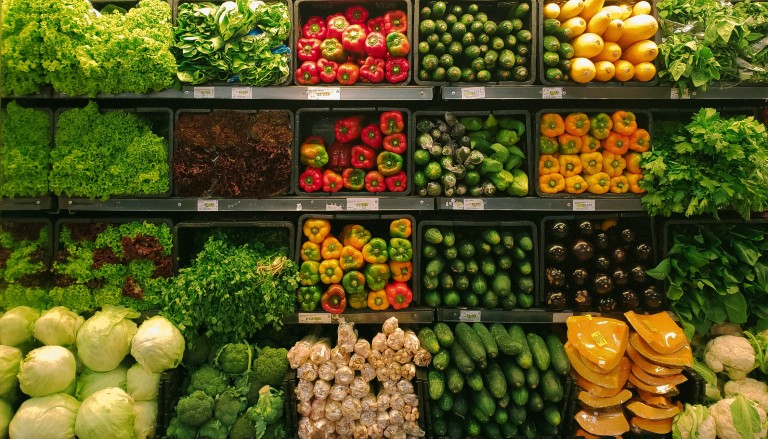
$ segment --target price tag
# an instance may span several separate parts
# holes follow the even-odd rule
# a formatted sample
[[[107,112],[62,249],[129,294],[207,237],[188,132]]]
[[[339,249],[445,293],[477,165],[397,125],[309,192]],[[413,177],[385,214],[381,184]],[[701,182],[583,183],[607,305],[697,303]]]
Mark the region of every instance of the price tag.
[[[233,87],[231,91],[231,99],[252,99],[252,88],[248,87]]]
[[[214,98],[215,93],[214,92],[214,87],[194,87],[193,91],[193,95],[195,99],[210,99]]]
[[[299,313],[298,320],[299,324],[328,324],[333,322],[332,314],[322,313]]]
[[[347,210],[361,210],[365,211],[368,210],[372,210],[376,211],[379,210],[379,199],[371,197],[372,198],[347,198]]]
[[[596,331],[591,334],[592,338],[596,344],[600,347],[606,346],[607,342],[606,340],[600,331]]]
[[[587,211],[595,211],[595,199],[585,199],[581,200],[573,200],[572,211],[578,211],[582,212]]]
[[[342,211],[344,210],[344,206],[340,203],[339,203],[330,202],[326,204],[326,211]]]
[[[459,314],[459,320],[462,322],[481,322],[481,311],[477,310],[461,310]]]
[[[485,99],[485,87],[471,87],[469,88],[462,88],[461,93],[462,99]]]
[[[573,313],[555,312],[552,316],[552,322],[555,323],[565,323],[567,319],[567,318],[573,316]]]
[[[201,212],[202,211],[214,212],[218,211],[218,200],[200,199],[197,202],[197,211]]]
[[[565,94],[562,87],[542,87],[542,99],[562,99]]]
[[[670,92],[670,98],[673,99],[688,99],[692,98],[688,90],[686,90],[681,94],[679,90],[676,88],[672,88]]]
[[[340,88],[336,87],[307,87],[307,100],[340,100]]]
[[[474,198],[472,199],[465,199],[463,203],[463,210],[484,210],[484,199]]]

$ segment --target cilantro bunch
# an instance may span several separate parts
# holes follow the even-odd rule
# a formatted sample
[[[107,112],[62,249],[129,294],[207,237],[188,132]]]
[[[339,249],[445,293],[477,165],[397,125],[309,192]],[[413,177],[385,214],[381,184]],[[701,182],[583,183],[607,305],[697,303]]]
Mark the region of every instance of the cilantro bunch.
[[[0,111],[0,196],[7,197],[28,197],[41,196],[48,193],[48,174],[50,163],[50,122],[49,115],[43,111],[22,108],[14,102],[10,102],[4,111]]]

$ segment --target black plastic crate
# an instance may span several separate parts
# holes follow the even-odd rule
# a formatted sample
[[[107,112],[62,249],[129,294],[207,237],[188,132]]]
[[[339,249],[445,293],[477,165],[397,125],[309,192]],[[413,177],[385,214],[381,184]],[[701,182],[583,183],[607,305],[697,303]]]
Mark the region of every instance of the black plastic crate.
[[[54,132],[55,126],[54,115],[54,111],[50,108],[22,106],[20,106],[24,109],[34,110],[38,111],[43,112],[48,116],[49,130],[49,140],[48,145],[49,149],[52,149],[54,144]],[[0,200],[22,199],[30,197],[6,197],[0,196]],[[44,193],[35,195],[35,197],[41,197],[50,196],[51,194],[50,189]],[[46,175],[50,172],[51,166],[50,160],[45,170]]]
[[[534,183],[537,196],[548,198],[566,198],[573,199],[596,198],[639,198],[644,195],[628,192],[621,194],[607,192],[603,194],[593,194],[587,191],[580,194],[570,194],[566,192],[561,192],[553,194],[543,193],[540,188],[539,183],[539,169],[538,165],[541,155],[540,150],[541,137],[540,120],[542,115],[549,113],[556,113],[561,115],[564,119],[569,114],[577,112],[582,112],[591,117],[599,113],[604,113],[610,116],[616,111],[628,111],[634,113],[637,119],[638,129],[644,129],[651,133],[653,128],[652,121],[652,116],[650,112],[644,110],[624,109],[591,109],[583,111],[577,110],[568,111],[553,109],[546,109],[538,112],[533,120],[535,145],[533,157],[534,157]],[[603,152],[602,145],[597,152]],[[653,137],[651,134],[651,146],[653,143]]]
[[[596,214],[553,216],[544,217],[541,222],[541,243],[539,275],[540,289],[539,299],[542,307],[546,309],[560,310],[559,307],[548,307],[549,291],[562,291],[566,297],[567,305],[564,309],[582,311],[598,311],[598,296],[593,285],[594,273],[605,273],[611,280],[614,289],[607,294],[614,297],[627,289],[631,289],[641,300],[642,288],[655,287],[663,301],[660,307],[650,308],[641,305],[632,309],[656,312],[665,309],[665,298],[658,282],[649,277],[641,284],[634,284],[631,279],[631,270],[624,270],[629,278],[626,289],[614,284],[612,273],[615,268],[615,260],[610,254],[617,248],[626,246],[625,257],[634,257],[632,250],[639,243],[645,243],[651,246],[651,254],[648,261],[634,263],[648,269],[655,267],[659,260],[655,225],[651,218],[643,214]],[[592,243],[594,257],[592,261],[577,262],[570,249],[576,240],[587,236],[579,232],[578,225],[583,221],[589,221],[593,227],[597,223],[617,221],[617,227],[630,226],[635,232],[634,244],[620,245],[619,237],[611,236],[611,242],[603,254],[611,264],[608,270],[599,270],[596,266],[596,259],[599,255],[596,245]],[[559,244],[564,247],[567,254],[565,263],[553,263],[552,267],[559,268],[564,275],[562,287],[550,286],[547,270],[549,266],[548,257],[549,247],[554,244]],[[581,309],[575,306],[573,298],[576,291],[582,289],[588,291],[592,297],[591,306]],[[557,222],[568,223],[569,231],[566,238],[554,237],[551,228]],[[577,268],[583,268],[589,273],[583,286],[578,286],[572,279],[572,272]],[[621,307],[620,300],[616,299],[617,307],[612,313],[627,311]]]
[[[184,376],[181,368],[175,368],[163,372],[160,379],[157,402],[158,406],[155,438],[163,438],[171,420],[176,414],[175,407],[178,400],[181,395]]]
[[[413,140],[415,133],[410,110],[404,108],[374,107],[366,108],[304,108],[297,110],[296,115],[293,156],[294,160],[294,173],[293,190],[296,195],[303,196],[347,196],[405,196],[411,194],[413,187]],[[398,111],[402,113],[405,126],[403,131],[407,140],[406,152],[400,155],[404,158],[403,169],[406,173],[408,180],[405,191],[399,192],[388,191],[373,193],[364,190],[358,191],[350,191],[343,188],[337,192],[305,192],[299,185],[299,176],[306,167],[300,164],[299,158],[301,145],[308,136],[321,136],[324,140],[327,149],[335,140],[334,127],[335,123],[339,118],[360,115],[366,116],[363,126],[373,123],[379,124],[380,114],[387,111]],[[377,156],[384,149],[374,150]],[[353,143],[365,145],[360,142]]]
[[[165,198],[170,197],[173,192],[173,148],[174,142],[173,119],[173,112],[170,108],[160,107],[111,108],[100,107],[99,111],[103,113],[115,111],[137,114],[143,120],[148,123],[153,133],[164,139],[168,149],[168,170],[169,186],[167,191],[159,194],[135,194],[109,195],[110,198]],[[75,108],[59,108],[54,113],[54,122],[52,126],[54,131],[54,136],[57,129],[59,118],[63,112],[74,109]],[[78,198],[79,194],[63,194],[72,198]]]
[[[424,239],[425,229],[432,227],[449,227],[459,229],[477,229],[478,234],[490,227],[495,227],[501,231],[510,230],[514,232],[528,231],[533,242],[533,250],[529,252],[532,271],[528,276],[534,281],[534,288],[532,294],[534,298],[533,308],[540,306],[537,292],[540,288],[539,271],[538,264],[539,252],[536,225],[529,221],[455,221],[429,220],[419,222],[417,232],[417,245],[414,251],[419,254],[415,259],[414,271],[418,277],[419,281],[415,283],[414,297],[418,296],[421,300],[423,286],[422,281],[425,276],[422,270],[426,267],[423,258]],[[518,288],[515,284],[516,279],[512,278],[512,294],[516,294]],[[476,254],[474,258],[479,260],[480,256]],[[513,264],[518,262],[514,257]],[[498,305],[494,310],[502,308]],[[491,257],[497,257],[490,253]],[[517,305],[515,309],[521,309]],[[471,286],[467,289],[472,291]],[[478,307],[473,309],[484,309]],[[446,261],[447,265],[451,261]],[[422,300],[418,303],[422,305]],[[450,307],[445,305],[441,306]]]
[[[536,0],[511,1],[507,0],[498,1],[488,0],[473,1],[469,0],[452,0],[447,2],[448,6],[448,13],[450,13],[450,7],[455,4],[463,5],[476,4],[480,7],[480,12],[486,12],[490,20],[494,20],[497,24],[506,19],[511,18],[510,14],[519,3],[528,3],[531,11],[522,18],[524,24],[523,29],[531,30],[532,38],[530,45],[527,65],[529,78],[524,81],[499,81],[493,80],[489,82],[459,82],[420,80],[418,76],[422,59],[418,52],[414,54],[414,79],[417,84],[431,86],[464,85],[468,86],[475,85],[480,86],[492,84],[503,85],[532,85],[537,77],[537,60],[540,49],[539,44],[535,43],[538,33],[537,28],[540,24],[536,18],[539,6]],[[420,14],[421,9],[426,6],[431,8],[438,0],[416,0],[413,26],[416,36],[414,48],[417,48],[419,42],[425,41],[425,37],[420,34],[420,19],[417,20],[416,14]]]
[[[548,67],[544,65],[543,60],[545,51],[543,46],[544,34],[544,6],[549,3],[557,3],[561,5],[566,2],[563,0],[538,0],[542,2],[539,8],[539,13],[536,19],[538,24],[537,45],[539,52],[538,62],[539,74],[539,81],[545,85],[566,86],[564,85],[577,86],[594,86],[598,87],[605,86],[629,86],[633,87],[642,86],[656,86],[661,82],[658,74],[663,68],[660,50],[656,58],[653,62],[656,69],[656,73],[651,81],[638,81],[633,79],[625,82],[620,82],[614,79],[604,82],[598,81],[595,79],[585,84],[581,84],[571,80],[565,81],[551,81],[546,76],[546,71]],[[651,10],[650,15],[658,22],[658,29],[652,38],[648,38],[658,45],[662,43],[662,32],[661,25],[656,4],[656,0],[648,0],[651,5]],[[624,3],[618,0],[609,0],[605,2],[604,6],[617,6]]]
[[[413,76],[414,66],[413,62],[414,52],[418,50],[414,33],[412,0],[388,0],[384,1],[362,0],[293,0],[293,37],[290,48],[292,53],[292,59],[294,70],[299,68],[302,63],[298,58],[297,42],[302,38],[302,27],[311,16],[320,16],[324,18],[337,13],[343,13],[348,6],[363,6],[368,9],[370,14],[369,18],[380,16],[391,10],[401,10],[405,12],[408,20],[406,35],[411,45],[409,53],[405,57],[410,66],[406,80],[398,83],[390,83],[385,80],[379,84],[364,83],[360,80],[354,85],[373,86],[404,86],[409,84]],[[320,82],[315,86],[346,87],[337,82],[327,83]],[[296,85],[302,85],[295,81],[295,76],[294,81]]]

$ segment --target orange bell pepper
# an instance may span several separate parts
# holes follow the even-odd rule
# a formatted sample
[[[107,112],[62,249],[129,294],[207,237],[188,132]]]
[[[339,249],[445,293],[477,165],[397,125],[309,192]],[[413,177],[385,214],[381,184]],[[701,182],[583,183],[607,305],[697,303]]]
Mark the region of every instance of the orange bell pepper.
[[[592,153],[586,153],[580,155],[580,160],[582,164],[582,171],[587,174],[590,175],[598,173],[602,171],[603,161],[603,155],[599,152],[594,152]]]
[[[330,260],[325,260],[320,263],[319,272],[320,270],[320,279],[322,283],[329,284],[339,283],[342,280],[344,273],[342,269],[339,264],[339,260],[333,259],[328,259]]]
[[[563,119],[559,114],[555,113],[547,113],[541,115],[540,120],[540,131],[542,135],[550,137],[557,137],[565,132],[565,123]]]
[[[395,220],[391,222],[389,230],[390,232],[390,237],[395,238],[407,238],[411,236],[412,230],[412,226],[411,221],[407,218],[401,218]]]
[[[616,177],[622,175],[626,166],[626,161],[621,155],[608,152],[603,152],[603,158],[602,171],[612,177]]]
[[[601,145],[599,140],[587,134],[581,137],[582,144],[581,148],[579,152],[582,153],[589,153],[598,151]]]
[[[342,231],[342,235],[343,237],[342,242],[344,246],[351,246],[358,250],[362,250],[363,246],[370,240],[372,236],[370,231],[366,229],[361,225],[355,224],[345,225]]]
[[[319,244],[329,235],[331,228],[331,224],[327,219],[315,218],[311,218],[304,222],[302,229],[305,236],[312,242]]]
[[[643,174],[623,174],[627,179],[629,186],[629,192],[637,194],[640,194],[645,192],[641,185],[644,177]]]
[[[578,194],[582,193],[587,190],[588,186],[584,178],[579,175],[575,175],[565,179],[566,186],[565,187],[566,192],[573,194]]]
[[[611,117],[613,124],[613,131],[623,135],[630,136],[637,128],[637,123],[635,114],[631,112],[627,111],[620,110],[613,113]]]
[[[646,129],[639,128],[630,136],[630,140],[629,149],[633,151],[641,153],[647,151],[650,147],[651,142],[650,135]]]
[[[635,152],[631,152],[624,156],[626,163],[626,170],[631,173],[638,174],[642,173],[642,166],[641,168],[642,161],[642,157],[640,153]]]
[[[343,247],[341,243],[333,236],[328,236],[322,243],[320,252],[321,252],[322,259],[339,259],[341,255],[341,251]]]
[[[386,290],[372,291],[368,293],[367,301],[368,307],[372,310],[380,311],[389,308],[389,302],[387,296]]]
[[[582,141],[580,136],[576,136],[569,134],[563,134],[558,136],[559,152],[561,154],[577,154],[581,149],[582,145]]]
[[[583,136],[589,132],[590,124],[588,116],[582,112],[576,112],[574,113],[570,113],[565,119],[565,131],[569,134],[580,137]]]
[[[582,164],[579,156],[574,154],[572,155],[559,155],[559,163],[560,173],[566,178],[581,174],[582,170]]]
[[[610,132],[607,137],[603,140],[602,145],[605,150],[614,154],[622,154],[626,153],[629,149],[630,141],[629,137],[615,132]]]
[[[301,259],[304,261],[320,261],[323,259],[321,255],[321,248],[318,244],[311,241],[306,241],[302,244],[301,251]]]
[[[553,173],[546,175],[541,175],[539,178],[539,186],[542,193],[549,194],[554,194],[563,191],[565,188],[565,177],[558,173]]]
[[[362,268],[364,264],[364,258],[362,252],[354,247],[350,245],[346,245],[342,248],[341,255],[339,262],[340,266],[343,271],[358,270]]]
[[[587,190],[591,193],[599,195],[608,192],[610,187],[610,176],[604,172],[600,172],[595,174],[586,176],[585,180],[588,184],[588,188]]]
[[[405,262],[399,262],[390,260],[389,264],[391,275],[393,280],[398,281],[406,282],[411,279],[413,272],[413,266],[411,261]]]
[[[541,176],[548,175],[554,173],[558,173],[560,169],[559,160],[553,155],[541,155],[539,162],[539,175]]]
[[[619,175],[621,176],[612,177],[610,181],[610,192],[619,194],[626,193],[629,189],[629,184],[628,179],[623,175]]]

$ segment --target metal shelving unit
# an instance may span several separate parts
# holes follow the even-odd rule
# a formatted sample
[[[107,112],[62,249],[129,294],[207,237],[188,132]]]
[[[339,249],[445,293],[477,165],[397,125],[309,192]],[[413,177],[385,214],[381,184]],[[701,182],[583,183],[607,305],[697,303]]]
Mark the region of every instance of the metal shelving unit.
[[[55,209],[56,205],[55,198],[48,196],[46,197],[22,198],[16,198],[12,199],[8,198],[0,198],[0,211],[41,211]]]
[[[675,89],[668,87],[638,86],[536,86],[452,86],[442,87],[440,95],[443,100],[497,99],[505,100],[518,99],[551,99],[630,100],[634,99],[655,100],[713,99],[720,100],[743,100],[768,99],[768,87],[751,87],[719,86],[710,88],[707,92],[694,91],[688,95],[682,95]]]
[[[317,312],[300,312],[288,317],[283,321],[287,324],[308,324],[312,325],[323,324],[336,324],[342,319],[346,321],[361,324],[381,324],[389,318],[395,316],[400,324],[427,324],[435,321],[435,310],[430,308],[410,307],[409,308],[395,311],[391,310],[382,311],[360,310],[347,310],[342,314],[332,314],[321,310]]]
[[[614,211],[644,211],[639,198],[549,198],[527,197],[518,198],[512,197],[463,198],[453,197],[438,197],[436,210],[463,210],[467,211],[476,210],[521,211],[557,211],[580,212],[603,211],[609,212]]]

